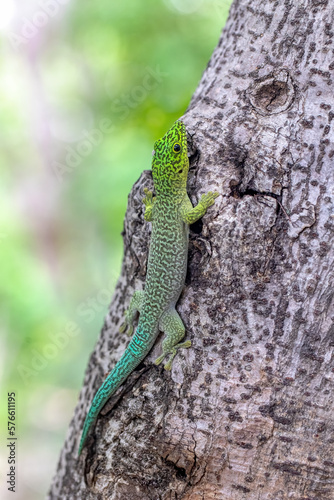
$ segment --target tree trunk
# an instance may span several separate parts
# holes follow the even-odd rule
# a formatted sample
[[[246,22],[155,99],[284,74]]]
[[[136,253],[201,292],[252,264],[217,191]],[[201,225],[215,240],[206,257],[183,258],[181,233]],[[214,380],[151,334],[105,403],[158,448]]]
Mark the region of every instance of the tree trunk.
[[[149,356],[105,408],[97,423],[95,432],[79,461],[76,454],[83,422],[92,397],[125,348],[128,339],[117,332],[132,292],[144,285],[150,228],[143,218],[143,187],[152,188],[151,172],[145,171],[132,190],[125,220],[123,268],[106,322],[88,367],[83,388],[60,460],[49,499],[116,499],[329,500],[334,498],[333,377],[334,314],[333,289],[334,173],[333,120],[334,32],[333,7],[327,0],[282,1],[236,0],[218,45],[184,117],[192,141],[189,192],[194,204],[203,192],[216,189],[221,195],[202,221],[191,227],[187,282],[177,307],[193,347],[178,354],[171,374],[151,364],[161,350],[160,338]]]

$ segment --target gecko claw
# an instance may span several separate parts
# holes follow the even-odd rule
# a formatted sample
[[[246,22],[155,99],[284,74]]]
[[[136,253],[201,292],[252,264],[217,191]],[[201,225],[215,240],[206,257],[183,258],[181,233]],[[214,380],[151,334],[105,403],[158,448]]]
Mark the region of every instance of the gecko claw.
[[[125,322],[123,322],[119,328],[119,333],[123,334],[126,331],[127,327],[127,323]]]
[[[165,354],[163,354],[157,358],[154,362],[154,364],[158,366],[158,364],[159,366],[165,357]]]

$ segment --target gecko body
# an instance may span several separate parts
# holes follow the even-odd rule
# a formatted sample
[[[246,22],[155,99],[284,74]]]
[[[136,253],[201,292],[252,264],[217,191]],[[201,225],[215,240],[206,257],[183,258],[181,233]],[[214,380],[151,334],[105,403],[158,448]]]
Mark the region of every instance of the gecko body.
[[[144,291],[135,291],[125,314],[125,320],[119,331],[124,332],[127,328],[129,335],[133,333],[135,321],[138,311],[140,315],[137,329],[123,355],[97,391],[85,420],[79,448],[79,455],[84,447],[87,437],[101,410],[111,396],[147,355],[153,346],[160,330],[166,334],[162,344],[162,353],[154,363],[158,365],[167,357],[169,357],[164,369],[170,370],[174,358],[179,348],[187,348],[191,346],[190,340],[182,342],[185,332],[183,323],[175,308],[177,302],[185,282],[187,263],[189,226],[203,216],[209,206],[213,205],[218,193],[209,192],[201,197],[199,202],[194,208],[187,194],[187,181],[189,166],[187,150],[187,139],[185,125],[180,121],[176,121],[164,137],[157,141],[154,146],[152,165],[152,172],[156,196],[154,197],[151,191],[144,189],[145,220],[152,222],[152,230]]]

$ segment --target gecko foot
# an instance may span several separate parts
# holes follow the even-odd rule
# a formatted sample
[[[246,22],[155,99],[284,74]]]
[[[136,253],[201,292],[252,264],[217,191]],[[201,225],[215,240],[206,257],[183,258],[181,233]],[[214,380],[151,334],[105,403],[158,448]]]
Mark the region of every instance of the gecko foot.
[[[120,327],[118,332],[122,334],[126,332],[126,335],[130,337],[132,336],[134,329],[133,325],[130,324],[130,325],[125,321]]]
[[[191,342],[192,341],[188,340],[184,342],[179,344],[178,344],[167,351],[165,352],[155,360],[155,364],[157,365],[161,364],[161,363],[166,356],[170,355],[170,359],[169,360],[164,366],[164,368],[168,371],[170,371],[172,367],[172,363],[176,355],[179,348],[187,348],[191,347]]]

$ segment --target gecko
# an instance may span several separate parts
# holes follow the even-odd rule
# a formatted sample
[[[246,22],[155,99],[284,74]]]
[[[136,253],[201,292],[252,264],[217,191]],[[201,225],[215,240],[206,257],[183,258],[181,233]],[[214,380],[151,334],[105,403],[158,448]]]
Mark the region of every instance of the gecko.
[[[162,353],[154,362],[158,366],[165,358],[169,358],[163,368],[171,370],[173,360],[180,348],[190,348],[191,340],[182,341],[185,335],[185,327],[175,307],[185,283],[187,265],[189,226],[202,217],[213,203],[219,192],[209,192],[202,195],[197,205],[194,208],[187,193],[187,182],[189,167],[186,127],[181,120],[177,120],[163,137],[154,143],[152,171],[155,195],[145,187],[143,202],[145,207],[144,219],[152,224],[152,228],[144,290],[136,290],[133,295],[119,331],[132,336],[137,315],[139,312],[139,319],[137,328],[123,355],[95,394],[84,423],[78,454],[80,455],[90,432],[101,410],[107,401],[148,354],[161,330],[165,335],[162,345]]]

